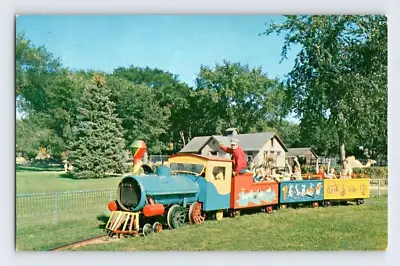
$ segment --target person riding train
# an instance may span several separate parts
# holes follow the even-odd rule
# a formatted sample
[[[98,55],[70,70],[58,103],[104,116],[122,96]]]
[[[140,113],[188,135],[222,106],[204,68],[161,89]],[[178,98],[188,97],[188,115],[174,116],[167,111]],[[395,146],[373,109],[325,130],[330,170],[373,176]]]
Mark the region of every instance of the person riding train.
[[[233,164],[233,175],[236,175],[244,170],[246,170],[247,164],[247,159],[245,154],[243,150],[239,145],[239,141],[235,139],[231,139],[231,147],[227,147],[222,144],[219,144],[220,149],[221,149],[226,152],[232,154]]]

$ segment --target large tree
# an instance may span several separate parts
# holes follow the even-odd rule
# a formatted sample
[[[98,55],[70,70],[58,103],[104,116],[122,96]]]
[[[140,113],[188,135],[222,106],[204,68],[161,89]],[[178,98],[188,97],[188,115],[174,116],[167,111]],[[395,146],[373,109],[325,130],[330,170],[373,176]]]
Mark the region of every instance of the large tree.
[[[20,112],[28,112],[33,109],[38,111],[46,105],[45,96],[45,90],[46,82],[51,79],[50,74],[56,72],[61,68],[61,64],[60,60],[47,51],[44,46],[34,46],[24,33],[16,35],[16,95],[17,107]]]
[[[263,34],[268,35],[272,33],[285,34],[285,39],[282,49],[282,57],[285,58],[288,51],[293,44],[300,46],[300,51],[296,56],[294,68],[288,75],[287,82],[287,93],[295,111],[305,127],[322,121],[320,131],[328,131],[334,128],[342,161],[345,157],[345,142],[355,134],[360,141],[359,145],[365,144],[375,149],[387,146],[387,25],[385,16],[340,16],[286,16],[286,21],[281,24],[271,23]]]
[[[65,145],[62,139],[58,136],[51,130],[44,126],[44,119],[39,115],[32,115],[26,118],[22,118],[16,121],[16,151],[21,152],[28,156],[28,158],[32,158],[36,156],[40,150],[41,147],[46,147],[48,153],[52,155],[56,154],[60,156],[63,151],[64,151]]]
[[[167,133],[169,129],[170,108],[161,106],[153,90],[149,87],[143,84],[135,84],[124,79],[110,74],[107,78],[107,83],[112,92],[111,98],[116,104],[116,111],[122,122],[124,138],[126,147],[130,146],[135,139],[140,139],[146,142],[150,153],[159,153],[167,148],[166,144],[160,139],[162,135]]]
[[[122,130],[121,121],[117,116],[115,112],[115,104],[110,99],[111,92],[105,83],[103,77],[95,74],[93,83],[85,88],[78,110],[77,123],[73,130],[73,139],[69,146],[70,150],[69,158],[74,167],[72,174],[76,178],[84,179],[91,178],[100,178],[104,177],[107,172],[121,173],[123,171],[124,155],[124,148],[125,148]]]
[[[273,80],[263,73],[261,67],[251,68],[247,65],[225,61],[221,64],[217,64],[214,69],[207,66],[201,66],[200,72],[196,80],[196,95],[204,104],[199,105],[200,111],[196,108],[192,120],[196,121],[203,119],[210,121],[203,127],[193,128],[193,130],[202,131],[209,134],[222,133],[226,128],[233,127],[238,128],[240,132],[245,133],[253,131],[255,127],[259,129],[265,126],[266,121],[278,121],[287,115],[287,111],[284,107],[283,102],[283,94],[282,85],[277,80]],[[273,123],[268,125],[273,127]]]
[[[36,46],[30,42],[23,33],[16,36],[16,94],[17,112],[24,118],[19,123],[19,131],[23,132],[22,128],[29,128],[36,132],[42,132],[29,140],[29,135],[17,134],[17,143],[19,143],[19,150],[25,147],[29,150],[29,154],[33,154],[31,148],[43,145],[50,151],[52,156],[59,157],[70,139],[71,135],[71,128],[74,123],[78,101],[81,97],[84,85],[90,80],[84,72],[73,72],[70,70],[62,67],[60,60],[47,51],[44,46]],[[27,145],[20,145],[23,141]]]
[[[135,87],[139,90],[144,90],[144,86],[151,90],[147,90],[146,94],[152,94],[151,98],[153,102],[156,101],[159,107],[163,110],[159,114],[165,114],[165,108],[167,108],[170,114],[167,118],[167,128],[164,127],[164,122],[160,123],[160,128],[166,129],[162,133],[153,135],[161,142],[168,143],[173,143],[176,151],[183,146],[183,142],[182,136],[187,136],[189,132],[184,118],[185,115],[193,109],[190,106],[189,101],[191,90],[188,85],[180,81],[178,76],[166,71],[155,68],[144,68],[131,66],[128,68],[121,67],[114,70],[113,75],[115,77],[122,78],[130,82],[134,85],[140,85],[143,87],[137,86]],[[167,147],[164,145],[157,145],[154,151],[160,148],[165,152]],[[154,118],[160,115],[154,115]]]

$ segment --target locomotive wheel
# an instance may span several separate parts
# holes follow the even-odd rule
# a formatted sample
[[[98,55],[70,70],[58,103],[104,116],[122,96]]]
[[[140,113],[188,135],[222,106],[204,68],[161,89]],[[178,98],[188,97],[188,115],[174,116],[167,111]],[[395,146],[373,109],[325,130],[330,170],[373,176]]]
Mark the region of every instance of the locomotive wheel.
[[[148,224],[145,224],[142,230],[142,234],[145,236],[147,236],[153,233],[154,233],[154,231],[151,225],[147,223]]]
[[[205,219],[205,215],[202,215],[202,204],[197,202],[193,202],[195,203],[192,203],[189,209],[188,217],[190,222],[193,224],[198,224],[203,223]]]
[[[324,201],[324,206],[326,207],[330,207],[332,205],[330,201]]]
[[[175,229],[181,226],[185,223],[185,209],[178,205],[173,205],[169,210],[167,216],[167,223],[170,229]]]
[[[317,208],[319,205],[319,203],[317,202],[312,202],[312,206],[313,208]]]
[[[240,210],[231,210],[230,213],[230,217],[232,217],[232,218],[240,216]]]
[[[158,232],[162,231],[162,227],[163,228],[161,223],[157,222],[156,221],[153,225],[153,227],[152,227],[154,232],[158,233]]]
[[[271,214],[273,210],[273,207],[270,205],[269,205],[265,207],[265,210],[267,214]]]
[[[223,211],[219,210],[221,211],[217,211],[215,214],[215,218],[217,221],[221,221],[223,218]]]

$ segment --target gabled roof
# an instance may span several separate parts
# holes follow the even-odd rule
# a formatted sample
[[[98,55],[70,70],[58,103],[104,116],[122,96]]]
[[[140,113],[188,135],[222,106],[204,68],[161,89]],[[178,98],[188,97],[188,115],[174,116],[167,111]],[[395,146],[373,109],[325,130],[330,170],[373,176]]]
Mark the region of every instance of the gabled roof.
[[[195,137],[187,144],[184,147],[180,152],[187,153],[198,153],[204,147],[211,137],[212,136],[203,136],[199,137]]]
[[[220,143],[226,146],[230,146],[230,141],[232,137],[238,140],[240,145],[244,151],[258,151],[262,149],[269,139],[276,137],[276,138],[285,151],[288,151],[287,147],[284,145],[277,135],[273,132],[264,132],[260,133],[239,134],[232,136],[217,136],[219,135],[211,136],[194,137],[180,152],[183,153],[187,153],[191,152],[195,153],[200,152],[201,149],[209,142],[210,138],[214,138],[216,140]]]
[[[289,157],[294,156],[292,157],[299,155],[303,155],[308,152],[311,151],[311,152],[314,156],[318,158],[318,156],[315,152],[311,147],[305,147],[303,148],[290,148],[287,153],[286,156]]]

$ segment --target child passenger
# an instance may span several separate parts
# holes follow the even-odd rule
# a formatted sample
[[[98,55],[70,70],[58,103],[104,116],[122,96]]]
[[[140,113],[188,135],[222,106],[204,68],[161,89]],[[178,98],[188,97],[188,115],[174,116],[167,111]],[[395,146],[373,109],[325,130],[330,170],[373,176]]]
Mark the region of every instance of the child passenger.
[[[301,166],[298,160],[298,159],[297,155],[294,160],[296,164],[294,173],[293,174],[293,178],[296,180],[302,180],[301,167]]]
[[[331,162],[329,159],[328,164],[328,168],[327,168],[328,170],[326,175],[325,176],[326,179],[336,179],[336,175],[335,170],[334,168],[330,168],[330,164]]]

